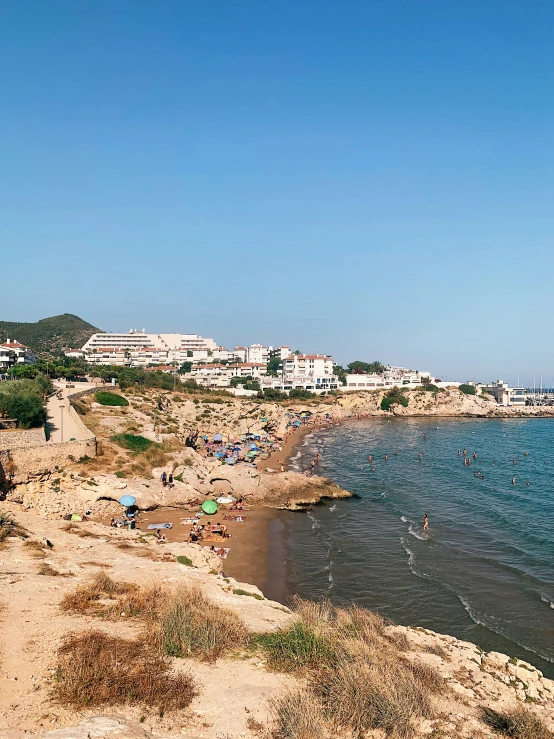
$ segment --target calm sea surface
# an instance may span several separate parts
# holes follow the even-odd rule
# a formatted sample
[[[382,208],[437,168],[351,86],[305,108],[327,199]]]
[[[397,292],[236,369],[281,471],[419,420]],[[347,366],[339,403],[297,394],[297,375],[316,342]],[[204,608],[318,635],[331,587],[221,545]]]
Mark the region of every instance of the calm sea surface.
[[[393,420],[352,421],[306,438],[295,468],[305,469],[318,450],[322,456],[318,471],[360,497],[323,505],[304,515],[284,514],[287,518],[283,544],[286,563],[286,590],[308,598],[330,597],[336,604],[354,600],[400,623],[419,625],[477,643],[484,649],[502,651],[528,660],[554,678],[554,419],[476,420],[399,419]],[[465,449],[478,458],[467,468],[457,451]],[[429,531],[423,532],[423,513],[429,516]],[[368,461],[368,454],[374,454],[374,473]],[[474,476],[474,471],[484,474],[482,481]]]

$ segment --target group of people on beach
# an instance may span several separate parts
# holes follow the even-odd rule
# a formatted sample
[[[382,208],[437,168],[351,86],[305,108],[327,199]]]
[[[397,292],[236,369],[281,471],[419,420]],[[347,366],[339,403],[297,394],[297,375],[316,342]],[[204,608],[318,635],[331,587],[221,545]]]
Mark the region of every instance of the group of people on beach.
[[[169,475],[164,471],[163,471],[160,478],[162,483],[163,487],[168,487],[172,488],[174,486],[174,482],[172,473],[170,471]]]

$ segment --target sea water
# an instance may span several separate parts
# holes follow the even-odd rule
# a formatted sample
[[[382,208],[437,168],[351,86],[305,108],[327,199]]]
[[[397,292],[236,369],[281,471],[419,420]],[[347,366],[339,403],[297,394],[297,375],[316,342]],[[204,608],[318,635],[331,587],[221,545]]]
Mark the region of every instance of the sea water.
[[[286,567],[286,592],[309,598],[327,597],[337,604],[354,601],[404,625],[418,625],[476,643],[486,650],[498,650],[529,661],[554,678],[554,419],[407,419],[350,421],[307,437],[293,467],[299,470],[307,468],[318,450],[321,456],[317,471],[358,496],[350,500],[330,501],[304,514],[283,514],[287,519],[283,544]],[[465,466],[457,451],[465,448],[473,464]],[[423,530],[423,514],[429,516],[429,530]],[[367,460],[373,454],[373,466]]]

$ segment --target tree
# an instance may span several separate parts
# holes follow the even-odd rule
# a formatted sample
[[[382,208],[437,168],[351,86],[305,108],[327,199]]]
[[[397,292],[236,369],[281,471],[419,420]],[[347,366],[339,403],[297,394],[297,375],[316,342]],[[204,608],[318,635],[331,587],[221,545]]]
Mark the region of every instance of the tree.
[[[281,365],[281,359],[278,357],[273,357],[267,362],[266,369],[267,374],[271,376],[278,376],[278,371]]]
[[[357,360],[348,364],[347,368],[350,374],[382,374],[386,370],[386,366],[381,363],[382,362],[377,361],[370,363]]]
[[[286,393],[277,390],[273,388],[264,388],[263,392],[259,392],[257,397],[262,398],[266,400],[273,400],[275,401],[289,399]]]
[[[297,349],[292,353],[295,355],[300,355],[303,353],[298,349]]]
[[[193,357],[193,351],[191,350],[187,350],[187,357]]]
[[[467,395],[476,395],[476,389],[474,385],[465,384],[461,384],[459,387],[459,391]]]
[[[186,374],[190,373],[192,366],[192,362],[187,361],[182,364],[178,371],[179,374]]]
[[[31,428],[43,426],[46,421],[47,415],[40,396],[31,390],[27,389],[22,390],[9,393],[0,399],[0,407],[3,413],[9,417],[17,420],[19,426],[23,428]]]
[[[339,381],[342,385],[346,385],[346,372],[343,367],[339,365],[335,365],[333,369],[334,374],[336,375]]]

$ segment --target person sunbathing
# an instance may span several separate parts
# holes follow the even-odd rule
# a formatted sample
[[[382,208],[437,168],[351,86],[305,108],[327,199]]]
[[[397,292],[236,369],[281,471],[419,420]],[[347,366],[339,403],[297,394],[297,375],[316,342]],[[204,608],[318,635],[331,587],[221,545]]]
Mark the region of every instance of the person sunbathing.
[[[167,539],[164,532],[160,530],[158,530],[156,536],[157,534],[157,537],[158,541],[163,542],[167,542]]]

